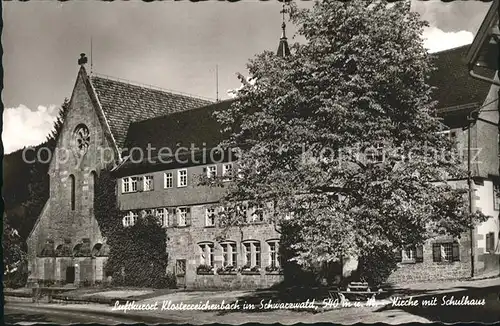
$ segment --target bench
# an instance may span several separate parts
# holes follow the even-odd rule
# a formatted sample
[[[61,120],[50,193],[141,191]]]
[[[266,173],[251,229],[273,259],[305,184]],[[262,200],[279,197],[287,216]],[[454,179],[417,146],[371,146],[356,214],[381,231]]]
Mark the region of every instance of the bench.
[[[335,300],[345,301],[347,299],[351,299],[358,300],[358,299],[366,301],[371,297],[375,298],[378,295],[382,294],[386,292],[381,289],[375,290],[377,291],[372,291],[366,282],[352,282],[347,285],[346,290],[341,290],[338,288],[334,288],[328,291],[330,299]]]
[[[49,303],[52,301],[52,296],[63,292],[70,291],[76,289],[76,286],[75,288],[65,287],[33,287],[32,290],[32,302],[38,302],[40,298],[46,295]]]

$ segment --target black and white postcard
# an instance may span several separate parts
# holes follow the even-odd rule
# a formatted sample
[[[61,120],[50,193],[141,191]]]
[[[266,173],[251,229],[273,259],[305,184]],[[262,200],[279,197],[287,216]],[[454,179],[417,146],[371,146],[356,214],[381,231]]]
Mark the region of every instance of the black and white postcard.
[[[3,89],[2,158],[4,315],[7,324],[101,324],[310,323],[325,322],[338,324],[432,322],[499,322],[500,308],[500,135],[499,131],[500,1],[275,0],[47,1],[3,1],[2,6]]]

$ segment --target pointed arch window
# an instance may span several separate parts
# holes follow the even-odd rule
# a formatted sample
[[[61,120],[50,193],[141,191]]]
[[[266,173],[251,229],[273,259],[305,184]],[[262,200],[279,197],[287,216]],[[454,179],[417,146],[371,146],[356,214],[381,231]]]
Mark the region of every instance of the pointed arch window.
[[[91,184],[90,190],[91,194],[91,204],[93,207],[93,203],[95,198],[96,188],[97,178],[97,174],[95,171],[91,171],[89,180]]]
[[[74,211],[75,209],[75,202],[76,192],[75,177],[74,175],[70,175],[69,177],[70,181],[70,192],[71,210]]]

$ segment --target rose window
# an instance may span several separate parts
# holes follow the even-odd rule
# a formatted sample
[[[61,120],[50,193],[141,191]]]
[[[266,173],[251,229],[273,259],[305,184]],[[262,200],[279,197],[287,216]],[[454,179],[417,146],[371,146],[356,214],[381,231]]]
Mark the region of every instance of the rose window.
[[[88,149],[90,145],[90,133],[88,128],[84,125],[80,125],[75,129],[74,136],[74,140],[75,146],[77,151],[81,153],[85,153]]]

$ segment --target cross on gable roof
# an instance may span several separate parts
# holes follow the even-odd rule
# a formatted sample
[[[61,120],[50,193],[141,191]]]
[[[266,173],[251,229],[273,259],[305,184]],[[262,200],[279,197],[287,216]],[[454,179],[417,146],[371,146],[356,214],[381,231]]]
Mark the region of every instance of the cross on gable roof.
[[[149,119],[170,114],[176,112],[184,111],[211,104],[211,101],[185,95],[178,94],[123,82],[97,76],[93,76],[89,78],[96,93],[118,147],[123,147],[126,136],[130,123]]]

